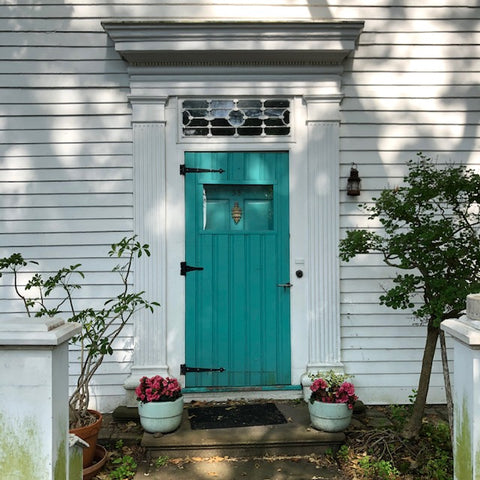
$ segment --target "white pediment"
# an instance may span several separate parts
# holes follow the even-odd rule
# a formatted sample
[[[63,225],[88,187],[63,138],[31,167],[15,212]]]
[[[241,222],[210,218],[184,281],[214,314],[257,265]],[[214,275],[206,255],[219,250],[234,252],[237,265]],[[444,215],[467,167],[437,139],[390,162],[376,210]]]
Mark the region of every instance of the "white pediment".
[[[116,50],[130,65],[187,66],[225,65],[230,66],[255,65],[304,65],[341,64],[348,54],[354,50],[364,23],[356,21],[275,22],[180,22],[115,20],[102,22],[104,28],[113,41]]]

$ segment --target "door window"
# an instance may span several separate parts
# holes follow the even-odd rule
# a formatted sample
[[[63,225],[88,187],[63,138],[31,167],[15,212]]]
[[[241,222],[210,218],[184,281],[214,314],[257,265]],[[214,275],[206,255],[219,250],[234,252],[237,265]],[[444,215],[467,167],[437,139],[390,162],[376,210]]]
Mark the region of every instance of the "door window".
[[[204,230],[221,232],[230,231],[266,231],[273,230],[273,185],[212,185],[206,184],[204,188]]]

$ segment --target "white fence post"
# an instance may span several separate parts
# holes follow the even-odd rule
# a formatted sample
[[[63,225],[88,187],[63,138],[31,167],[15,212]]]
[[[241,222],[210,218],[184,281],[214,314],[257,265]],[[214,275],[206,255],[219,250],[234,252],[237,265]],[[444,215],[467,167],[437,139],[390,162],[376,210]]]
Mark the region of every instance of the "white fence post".
[[[68,340],[80,331],[80,325],[57,319],[42,320],[28,317],[13,319],[0,319],[0,471],[2,479],[29,480],[65,480],[76,476],[69,477],[68,409]]]
[[[454,480],[480,480],[480,294],[473,294],[467,296],[467,315],[457,320],[445,320],[440,327],[454,338],[454,386],[453,390],[454,410],[454,430],[453,441],[454,463]]]

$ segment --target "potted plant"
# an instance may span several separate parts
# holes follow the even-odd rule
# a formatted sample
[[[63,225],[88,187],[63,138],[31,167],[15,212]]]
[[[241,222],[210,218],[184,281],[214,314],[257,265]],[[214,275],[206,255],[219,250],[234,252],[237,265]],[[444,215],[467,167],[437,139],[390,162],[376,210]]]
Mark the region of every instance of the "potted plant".
[[[312,426],[317,429],[329,432],[338,432],[347,428],[350,423],[353,411],[353,407],[358,397],[355,394],[355,389],[353,384],[347,381],[349,377],[343,374],[338,374],[331,370],[324,374],[309,375],[313,383],[310,387],[311,393],[309,401],[309,410]]]
[[[78,348],[80,370],[75,387],[69,400],[70,429],[90,444],[90,448],[84,451],[84,467],[91,464],[95,456],[96,440],[101,423],[101,414],[89,409],[89,387],[94,375],[103,362],[105,355],[113,355],[113,344],[133,315],[140,309],[154,310],[158,303],[147,301],[144,297],[144,292],[130,293],[132,268],[134,259],[145,255],[150,256],[149,246],[137,241],[136,235],[112,245],[108,255],[112,257],[121,257],[125,262],[111,270],[118,273],[121,279],[119,294],[106,301],[101,309],[91,307],[78,310],[72,294],[82,286],[72,280],[76,277],[82,279],[86,276],[80,269],[81,263],[62,268],[52,276],[45,278],[36,272],[24,286],[24,293],[19,280],[19,271],[29,264],[39,264],[35,261],[27,261],[19,253],[0,259],[0,278],[3,271],[10,271],[13,275],[13,287],[18,297],[22,300],[28,316],[43,317],[65,317],[66,320],[80,323],[82,327],[81,333],[71,340]]]
[[[145,376],[141,378],[135,392],[137,396],[139,414],[142,427],[149,433],[167,433],[172,432],[180,426],[182,420],[184,399],[183,398],[180,385],[176,379],[157,375],[153,377],[149,378]]]

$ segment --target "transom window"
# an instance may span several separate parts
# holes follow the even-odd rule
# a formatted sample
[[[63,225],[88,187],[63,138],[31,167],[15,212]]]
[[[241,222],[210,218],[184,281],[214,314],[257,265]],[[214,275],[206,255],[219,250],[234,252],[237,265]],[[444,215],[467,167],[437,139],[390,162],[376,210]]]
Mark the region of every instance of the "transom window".
[[[182,105],[182,130],[184,136],[198,136],[202,137],[225,136],[237,137],[248,136],[285,136],[290,135],[290,101],[286,99],[197,99],[193,100],[183,100]]]

